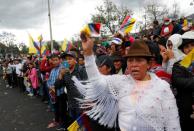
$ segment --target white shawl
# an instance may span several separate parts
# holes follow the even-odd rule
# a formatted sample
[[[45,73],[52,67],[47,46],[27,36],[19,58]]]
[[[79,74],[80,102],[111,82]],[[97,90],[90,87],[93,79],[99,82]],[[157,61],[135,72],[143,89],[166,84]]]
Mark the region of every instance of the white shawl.
[[[119,100],[123,97],[127,95],[133,87],[134,83],[133,79],[129,74],[128,76],[124,75],[119,75],[105,76],[100,74],[95,63],[95,59],[94,56],[89,56],[85,58],[86,71],[87,70],[89,81],[91,83],[84,85],[80,83],[75,77],[73,79],[79,91],[85,96],[84,100],[79,100],[82,108],[87,109],[86,114],[91,118],[98,121],[101,125],[111,127],[116,127],[116,120],[118,115],[121,110],[119,110]],[[178,113],[176,104],[175,99],[170,89],[169,84],[164,81],[160,79],[155,75],[151,73],[151,80],[152,80],[151,84],[152,88],[145,98],[144,102],[138,105],[139,115],[148,125],[153,127],[157,131],[164,131],[164,127],[168,131],[181,131],[180,127]],[[154,110],[147,109],[150,106],[154,106]]]

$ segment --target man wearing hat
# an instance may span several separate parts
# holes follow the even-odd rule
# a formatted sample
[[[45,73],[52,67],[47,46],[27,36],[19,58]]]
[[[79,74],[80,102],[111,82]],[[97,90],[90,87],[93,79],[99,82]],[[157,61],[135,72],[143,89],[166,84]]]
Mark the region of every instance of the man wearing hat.
[[[152,55],[144,41],[140,40],[135,41],[131,47],[128,53],[125,57],[127,58],[127,67],[131,73],[128,75],[119,75],[105,76],[100,74],[95,63],[95,58],[93,54],[92,48],[94,44],[91,38],[86,38],[88,39],[82,42],[82,46],[84,51],[86,67],[87,72],[90,84],[86,85],[82,85],[74,78],[75,84],[79,87],[77,89],[87,87],[86,93],[87,95],[81,103],[83,108],[87,108],[86,114],[92,119],[97,120],[100,124],[110,128],[115,127],[119,127],[122,131],[130,131],[134,130],[139,131],[173,131],[171,130],[181,131],[178,117],[178,113],[174,96],[171,91],[168,83],[163,80],[159,78],[154,74],[148,72],[150,67],[149,62],[152,56]],[[118,117],[118,125],[116,123]]]
[[[66,52],[61,55],[62,61],[67,61],[69,65],[69,73],[70,77],[76,76],[75,77],[80,80],[85,80],[87,79],[87,75],[85,70],[86,69],[78,65],[77,61],[77,57],[76,52],[72,51],[68,51],[70,52]],[[64,77],[63,81],[65,81],[65,83],[62,83],[62,85],[68,82],[69,82],[67,88],[68,105],[69,110],[71,115],[72,115],[73,119],[77,119],[80,116],[81,112],[79,108],[79,106],[78,101],[74,98],[78,98],[82,97],[81,95],[73,85],[70,80],[66,79],[67,78],[69,77]],[[65,76],[67,75],[66,73]]]
[[[194,129],[194,121],[191,117],[191,115],[194,109],[192,109],[192,105],[194,104],[193,92],[194,94],[194,73],[193,60],[192,62],[188,68],[187,68],[180,64],[180,60],[179,62],[175,63],[172,70],[172,86],[177,89],[177,96],[176,96],[178,108],[179,109],[180,121],[182,131],[193,131]],[[194,48],[194,31],[188,31],[182,35],[183,42],[182,43],[178,48],[186,55],[188,55]]]
[[[85,71],[81,69],[78,64],[77,59],[77,55],[75,51],[68,51],[70,52],[66,52],[61,55],[61,57],[62,59],[67,61],[69,65],[69,69],[71,74],[76,76],[78,78],[84,80],[82,79],[87,79],[87,75],[83,72]],[[81,72],[78,74],[76,73]]]
[[[119,50],[121,47],[123,41],[119,38],[113,38],[113,39],[110,44],[111,54],[115,53],[115,52],[119,51]]]

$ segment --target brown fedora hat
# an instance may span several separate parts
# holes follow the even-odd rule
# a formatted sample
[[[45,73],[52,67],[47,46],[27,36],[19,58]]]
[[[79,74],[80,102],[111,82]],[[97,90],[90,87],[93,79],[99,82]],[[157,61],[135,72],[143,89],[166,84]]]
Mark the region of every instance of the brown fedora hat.
[[[135,40],[133,44],[131,46],[129,50],[128,54],[125,55],[125,57],[134,57],[138,56],[149,57],[153,57],[153,56],[150,51],[148,45],[142,40]]]

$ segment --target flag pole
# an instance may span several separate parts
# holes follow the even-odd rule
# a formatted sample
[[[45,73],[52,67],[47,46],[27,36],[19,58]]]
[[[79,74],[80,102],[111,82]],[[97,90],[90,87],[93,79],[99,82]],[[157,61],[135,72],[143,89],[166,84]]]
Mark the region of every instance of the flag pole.
[[[52,32],[51,19],[50,5],[50,0],[48,0],[48,12],[49,22],[50,34],[51,48],[51,54],[53,51],[53,43]]]
[[[42,47],[42,40],[40,40],[40,57],[42,57],[41,51]]]

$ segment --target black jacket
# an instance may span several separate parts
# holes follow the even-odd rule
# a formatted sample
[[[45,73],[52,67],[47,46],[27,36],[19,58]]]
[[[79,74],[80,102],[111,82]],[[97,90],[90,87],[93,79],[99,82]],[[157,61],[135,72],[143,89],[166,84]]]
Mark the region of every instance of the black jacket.
[[[193,121],[193,122],[190,123],[193,123],[194,125],[194,121],[191,119],[190,116],[191,115],[193,110],[192,109],[192,105],[194,101],[193,99],[194,87],[194,75],[190,72],[184,67],[179,64],[179,62],[178,62],[174,64],[172,71],[172,86],[177,89],[177,97],[176,95],[177,103],[180,117],[181,127],[187,121],[188,124],[188,121]]]
[[[67,90],[67,91],[68,107],[71,108],[79,108],[79,106],[78,101],[74,98],[82,98],[82,96],[77,89],[74,84],[73,80],[71,79],[74,75],[75,77],[76,75],[77,79],[82,80],[87,80],[87,75],[85,69],[86,68],[81,67],[80,68],[77,64],[73,72],[71,73],[69,73],[69,72],[65,74],[62,80],[57,81],[57,82],[55,86],[55,88],[59,89],[60,88],[66,88]]]

